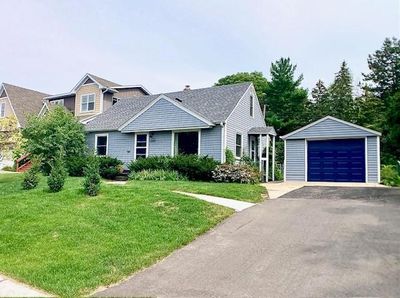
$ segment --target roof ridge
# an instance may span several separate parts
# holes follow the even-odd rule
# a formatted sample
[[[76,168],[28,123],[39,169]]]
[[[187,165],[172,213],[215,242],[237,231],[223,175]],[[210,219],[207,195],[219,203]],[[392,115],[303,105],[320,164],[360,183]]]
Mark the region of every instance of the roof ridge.
[[[15,85],[9,83],[3,82],[2,85],[6,87],[4,88],[7,88],[7,85],[11,87],[17,88],[29,91],[31,91],[42,94],[47,96],[51,94],[45,93],[41,91],[36,90],[23,87]]]

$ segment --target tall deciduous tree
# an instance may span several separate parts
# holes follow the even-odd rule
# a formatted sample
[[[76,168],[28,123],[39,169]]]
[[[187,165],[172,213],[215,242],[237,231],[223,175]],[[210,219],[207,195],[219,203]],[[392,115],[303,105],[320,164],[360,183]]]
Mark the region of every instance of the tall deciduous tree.
[[[255,88],[257,96],[260,102],[260,103],[264,104],[265,102],[265,93],[268,86],[268,82],[267,80],[262,73],[262,72],[255,71],[253,72],[241,72],[231,75],[229,75],[218,80],[219,81],[215,84],[216,86],[225,85],[244,82],[252,82]]]
[[[53,108],[43,117],[33,116],[29,118],[26,127],[22,132],[23,136],[26,140],[26,151],[34,155],[42,158],[44,167],[43,168],[46,172],[50,172],[50,165],[58,155],[66,159],[76,156],[80,156],[86,152],[85,134],[83,125],[77,121],[72,114],[63,107],[58,106]]]
[[[271,64],[270,72],[271,76],[271,80],[266,91],[266,96],[268,108],[267,118],[267,122],[276,127],[280,135],[285,134],[296,128],[308,122],[306,115],[307,95],[307,90],[300,87],[300,85],[303,79],[303,74],[296,78],[295,73],[297,66],[291,63],[290,58],[282,58]]]
[[[348,121],[355,121],[355,104],[352,92],[353,90],[352,82],[352,78],[348,67],[345,61],[341,65],[339,72],[335,76],[334,82],[329,88],[329,94],[331,105],[330,112],[332,116]]]

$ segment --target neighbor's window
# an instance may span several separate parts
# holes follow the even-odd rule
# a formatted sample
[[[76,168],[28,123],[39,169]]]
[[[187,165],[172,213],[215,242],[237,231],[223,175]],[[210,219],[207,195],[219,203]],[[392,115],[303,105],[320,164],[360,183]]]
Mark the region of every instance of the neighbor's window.
[[[94,111],[95,105],[95,94],[90,94],[86,95],[82,95],[81,100],[81,112],[83,112]]]
[[[108,135],[96,135],[96,154],[100,156],[104,156],[107,155],[108,151]]]
[[[54,100],[50,102],[51,104],[56,105],[64,106],[64,99],[57,99],[59,100]]]
[[[250,97],[250,116],[253,117],[254,115],[254,99],[252,95]]]
[[[4,103],[0,103],[0,118],[4,118],[5,116],[5,103],[3,102]]]
[[[242,155],[242,135],[240,134],[236,134],[236,157],[241,157]]]
[[[135,153],[136,159],[142,158],[146,158],[147,157],[148,145],[148,141],[147,134],[137,134],[136,136]]]

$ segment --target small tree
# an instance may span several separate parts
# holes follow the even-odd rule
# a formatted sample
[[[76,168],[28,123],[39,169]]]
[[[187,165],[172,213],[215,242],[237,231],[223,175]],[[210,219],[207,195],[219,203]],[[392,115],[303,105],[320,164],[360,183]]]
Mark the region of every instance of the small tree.
[[[85,193],[90,196],[95,196],[99,193],[101,182],[101,178],[99,172],[99,159],[94,156],[90,156],[88,160],[87,165],[84,170],[85,176],[83,184],[84,190]]]
[[[51,192],[57,192],[61,191],[64,185],[67,174],[67,172],[65,168],[64,163],[60,155],[59,157],[55,158],[50,165],[51,170],[48,178],[47,183]]]
[[[23,135],[26,140],[25,149],[34,156],[42,156],[43,160],[43,169],[45,173],[50,173],[50,164],[54,161],[55,157],[60,156],[60,153],[63,152],[62,157],[66,159],[76,156],[80,156],[86,153],[87,149],[85,138],[84,126],[68,111],[63,107],[58,106],[53,108],[43,117],[31,116],[28,120],[26,127],[22,132]]]
[[[40,160],[38,159],[33,159],[31,168],[24,174],[24,178],[22,182],[22,187],[24,190],[28,190],[36,188],[40,180],[39,176],[40,168]]]
[[[228,164],[234,164],[235,162],[235,158],[233,152],[228,148],[226,148],[225,151],[225,163]]]

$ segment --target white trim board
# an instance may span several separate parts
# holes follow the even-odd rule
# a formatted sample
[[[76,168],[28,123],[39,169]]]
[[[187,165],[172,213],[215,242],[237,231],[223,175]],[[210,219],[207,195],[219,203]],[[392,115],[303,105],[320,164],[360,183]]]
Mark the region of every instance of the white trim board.
[[[307,125],[292,132],[281,137],[281,139],[286,139],[291,136],[306,129],[316,125],[317,124],[329,119],[346,125],[351,126],[358,129],[371,133],[378,136],[381,136],[381,133],[355,124],[348,122],[331,116],[327,116],[325,117],[320,119]]]
[[[210,126],[214,126],[214,124],[207,119],[200,115],[194,112],[179,104],[175,101],[165,95],[161,95],[152,101],[143,109],[138,113],[131,118],[118,128],[119,131],[121,131],[132,122],[147,111],[159,101],[163,99],[164,100],[166,100],[174,105],[178,108],[184,111],[203,122]]]
[[[102,136],[106,136],[107,138],[106,152],[105,156],[108,156],[109,150],[108,152],[109,146],[109,134],[107,133],[102,133],[98,134],[95,134],[95,155],[97,155],[97,138]]]

